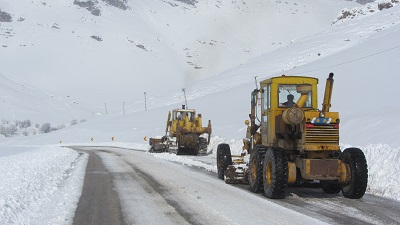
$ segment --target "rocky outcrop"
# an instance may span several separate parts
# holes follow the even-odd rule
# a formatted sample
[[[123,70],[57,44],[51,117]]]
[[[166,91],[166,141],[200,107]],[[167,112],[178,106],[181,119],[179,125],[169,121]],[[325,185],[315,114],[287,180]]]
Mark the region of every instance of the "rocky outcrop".
[[[12,22],[12,16],[6,12],[3,12],[0,8],[0,22]]]

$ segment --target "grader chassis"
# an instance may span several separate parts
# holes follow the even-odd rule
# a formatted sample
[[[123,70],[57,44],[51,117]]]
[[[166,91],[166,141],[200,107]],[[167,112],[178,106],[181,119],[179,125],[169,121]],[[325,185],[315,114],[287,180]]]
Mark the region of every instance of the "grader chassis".
[[[367,163],[363,152],[358,148],[348,148],[341,152],[339,144],[339,128],[340,120],[338,112],[330,112],[333,83],[333,73],[330,73],[326,83],[324,98],[321,111],[317,107],[317,78],[297,76],[286,76],[274,77],[260,82],[260,88],[255,90],[251,94],[251,106],[250,121],[244,121],[248,127],[242,153],[238,155],[232,155],[228,144],[220,144],[217,148],[217,159],[218,177],[228,183],[248,183],[251,191],[256,192],[263,190],[266,197],[276,199],[285,198],[287,185],[319,181],[324,192],[329,193],[341,193],[347,198],[357,199],[362,197],[366,191],[368,176]],[[256,119],[260,119],[258,125]]]

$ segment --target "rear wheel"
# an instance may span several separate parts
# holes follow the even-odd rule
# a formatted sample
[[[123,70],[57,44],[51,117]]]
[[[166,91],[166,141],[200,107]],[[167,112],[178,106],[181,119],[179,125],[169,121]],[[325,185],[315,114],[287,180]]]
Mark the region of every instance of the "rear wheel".
[[[258,192],[262,190],[263,186],[263,181],[262,174],[263,162],[266,148],[259,146],[255,146],[250,156],[249,166],[248,177],[251,192]]]
[[[269,148],[266,153],[265,156],[263,168],[263,179],[264,193],[266,197],[273,199],[280,199],[285,197],[285,194],[288,183],[288,162],[285,150],[281,148]]]
[[[224,144],[219,144],[217,148],[217,168],[218,178],[222,180],[224,180],[224,174],[227,167],[232,164],[232,160],[230,148],[228,144],[222,143]]]
[[[367,164],[364,153],[360,149],[356,148],[346,148],[343,152],[340,158],[342,162],[348,164],[350,169],[349,174],[350,172],[350,182],[342,187],[342,193],[346,198],[357,199],[362,198],[365,193],[367,187],[368,179],[368,171]]]

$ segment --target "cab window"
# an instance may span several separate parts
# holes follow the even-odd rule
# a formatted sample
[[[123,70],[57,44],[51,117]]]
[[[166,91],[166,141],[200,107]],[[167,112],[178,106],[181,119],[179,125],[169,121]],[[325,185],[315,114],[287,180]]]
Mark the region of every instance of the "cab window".
[[[279,93],[278,94],[279,107],[291,107],[295,104],[299,102],[298,101],[303,93],[306,97],[302,97],[305,98],[305,102],[303,106],[301,107],[306,108],[310,108],[312,103],[311,98],[311,85],[303,84],[287,84],[283,85],[283,84],[278,86]]]
[[[271,105],[270,104],[270,85],[267,86],[262,88],[262,101],[263,105],[262,110],[270,109]]]
[[[195,113],[193,112],[189,112],[189,116],[188,114],[189,120],[191,122],[193,122],[195,117]]]

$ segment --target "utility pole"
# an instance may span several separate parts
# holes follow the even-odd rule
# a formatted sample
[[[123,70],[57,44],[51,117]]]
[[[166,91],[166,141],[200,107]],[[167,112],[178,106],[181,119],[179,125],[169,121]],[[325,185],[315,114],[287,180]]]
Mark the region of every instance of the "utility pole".
[[[106,116],[108,114],[107,109],[107,105],[108,104],[104,103],[105,104],[105,108]]]
[[[188,108],[187,100],[186,95],[185,89],[187,88],[183,88],[182,90],[184,95],[185,103],[186,108]]]
[[[125,117],[125,102],[123,102],[123,114]]]
[[[147,111],[147,97],[146,96],[147,92],[144,92],[145,104],[145,111]]]

